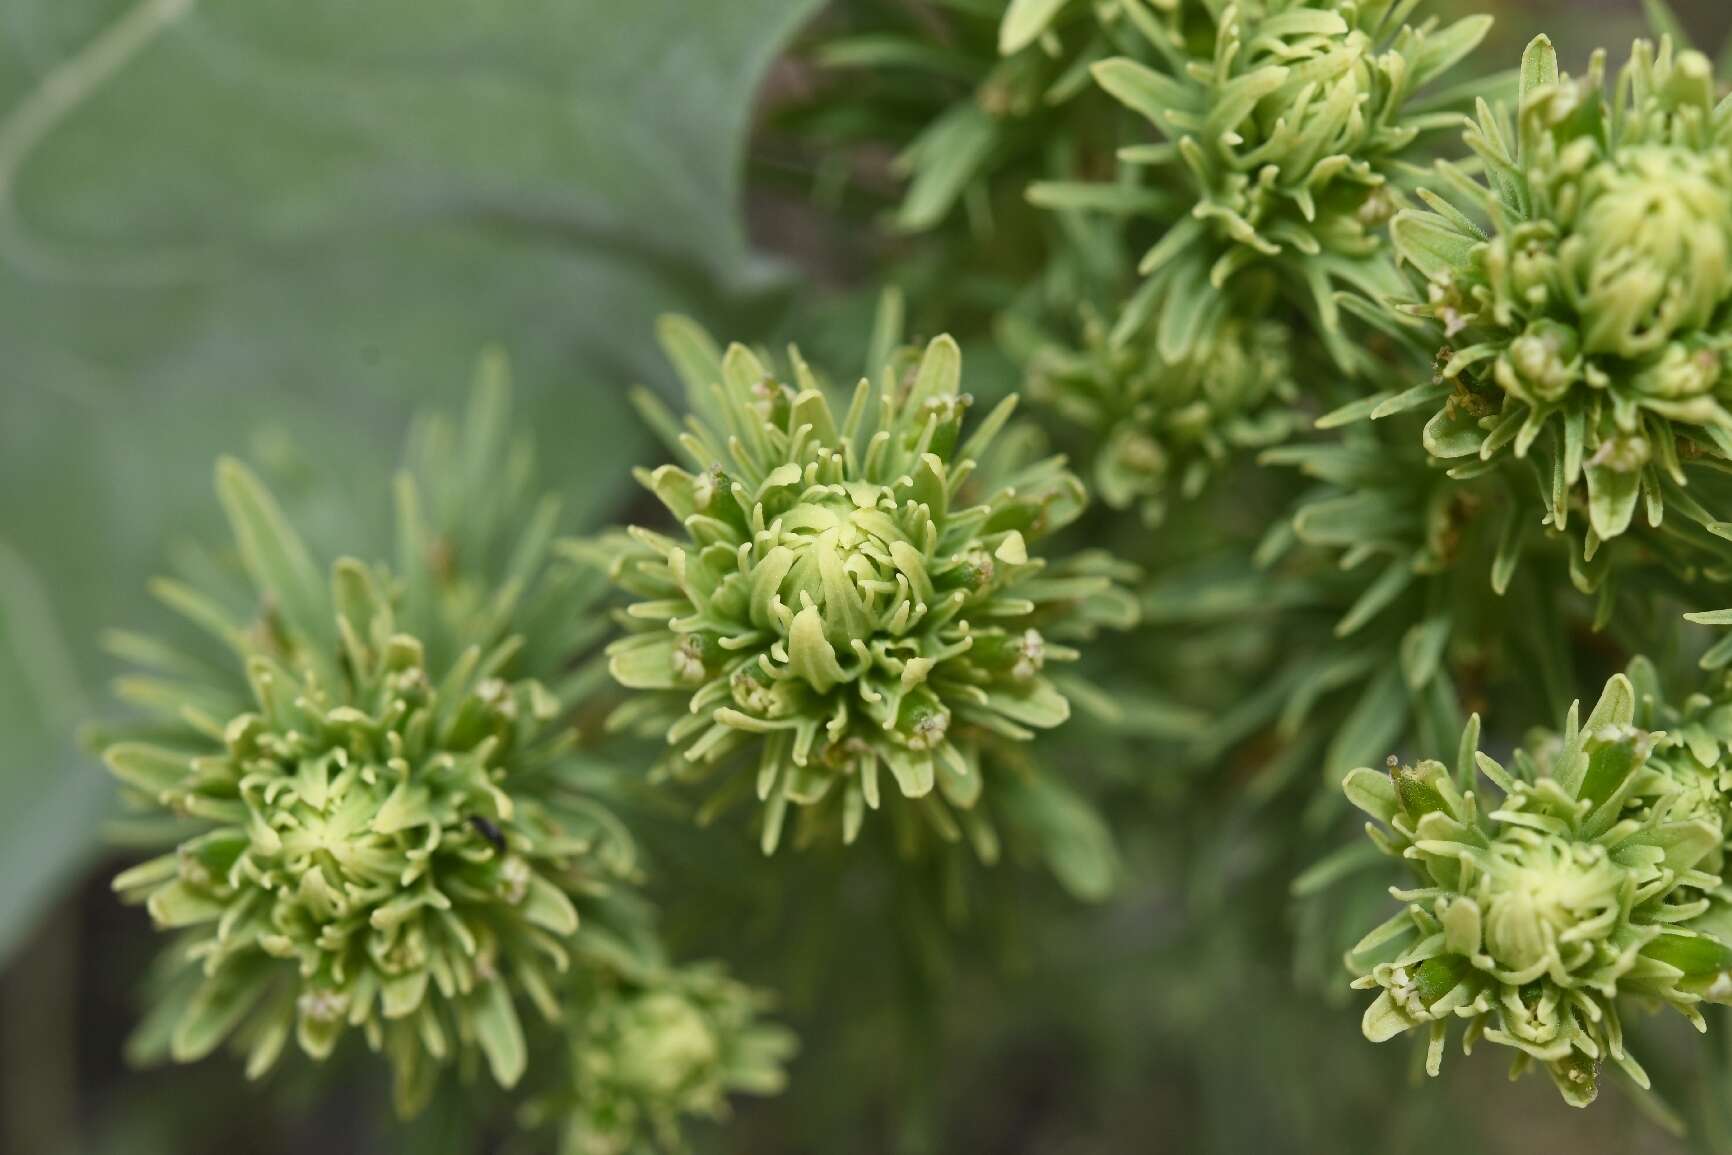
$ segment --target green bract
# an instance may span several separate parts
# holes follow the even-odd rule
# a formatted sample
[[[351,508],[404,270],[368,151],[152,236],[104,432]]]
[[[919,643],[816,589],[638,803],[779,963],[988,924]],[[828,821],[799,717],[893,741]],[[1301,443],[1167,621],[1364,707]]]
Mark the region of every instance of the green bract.
[[[1282,441],[1299,422],[1290,405],[1298,392],[1291,376],[1290,331],[1277,322],[1229,321],[1179,361],[1169,363],[1147,337],[1115,347],[1098,317],[1085,319],[1082,348],[1073,351],[1049,345],[1034,360],[1030,369],[1030,396],[1083,426],[1094,437],[1093,478],[1097,495],[1114,510],[1138,506],[1150,524],[1159,524],[1173,498],[1195,499],[1215,471],[1238,452]]]
[[[1270,278],[1310,314],[1341,363],[1355,360],[1339,329],[1336,286],[1342,282],[1385,293],[1392,286],[1380,230],[1403,201],[1393,180],[1425,132],[1460,123],[1453,113],[1410,109],[1413,96],[1471,52],[1489,29],[1490,17],[1466,19],[1445,28],[1404,23],[1420,0],[1246,0],[1220,5],[1210,52],[1179,48],[1132,3],[1165,68],[1159,70],[1124,56],[1100,62],[1092,69],[1100,86],[1153,125],[1163,141],[1121,149],[1119,156],[1150,196],[1164,202],[1168,169],[1181,175],[1171,214],[1151,205],[1164,230],[1140,263],[1145,282],[1126,306],[1113,335],[1121,343],[1155,317],[1166,360],[1180,361],[1196,346],[1211,341],[1229,315],[1249,315],[1230,290],[1253,270]],[[1031,193],[1041,203],[1063,205],[1079,196],[1063,186],[1037,186]]]
[[[1030,546],[1078,515],[1083,489],[1057,459],[1041,462],[975,491],[968,486],[978,459],[1012,413],[1009,398],[964,438],[971,398],[961,391],[961,358],[955,342],[940,336],[918,357],[895,357],[875,381],[863,380],[841,411],[796,352],[790,385],[741,345],[720,356],[702,335],[677,322],[664,331],[672,357],[685,370],[695,414],[678,440],[688,466],[668,465],[639,477],[681,523],[678,538],[634,527],[635,549],[614,565],[619,584],[641,599],[628,614],[630,634],[610,649],[615,678],[645,695],[627,706],[620,720],[664,733],[674,751],[664,768],[678,776],[728,775],[722,802],[752,790],[765,804],[762,839],[766,852],[777,846],[789,804],[802,808],[809,838],[831,830],[852,842],[868,809],[877,809],[889,788],[947,839],[966,833],[984,854],[997,845],[978,803],[986,783],[981,748],[988,738],[1021,740],[1067,719],[1070,708],[1050,669],[1078,655],[1049,634],[1047,622],[1111,593],[1106,577],[1051,576]]]
[[[1365,937],[1347,957],[1358,987],[1380,992],[1363,1019],[1365,1037],[1380,1042],[1423,1026],[1429,1034],[1428,1071],[1436,1075],[1451,1020],[1465,1020],[1467,1046],[1479,1038],[1516,1049],[1515,1070],[1543,1062],[1568,1102],[1581,1107],[1596,1097],[1599,1068],[1608,1058],[1645,1089],[1648,1077],[1624,1046],[1620,996],[1665,1003],[1705,1030],[1698,1006],[1706,987],[1732,962],[1732,951],[1720,939],[1684,925],[1707,912],[1718,877],[1700,868],[1718,861],[1722,826],[1698,805],[1699,794],[1653,758],[1665,736],[1636,728],[1633,686],[1617,675],[1584,723],[1572,708],[1562,735],[1515,757],[1513,773],[1478,751],[1478,718],[1464,734],[1454,774],[1437,761],[1405,766],[1392,759],[1389,773],[1358,769],[1344,783],[1349,799],[1387,828],[1367,827],[1379,847],[1408,861],[1421,885],[1393,892],[1409,907]],[[1494,807],[1473,789],[1475,768],[1497,787],[1503,798]]]
[[[679,1132],[683,1117],[724,1118],[730,1094],[778,1094],[785,1082],[784,1064],[794,1050],[794,1039],[786,1029],[760,1021],[768,999],[712,966],[693,966],[602,982],[582,993],[583,1008],[570,1025],[568,1085],[532,1113],[559,1120],[561,1155],[656,1155],[687,1150]]]
[[[226,459],[216,481],[248,582],[237,599],[165,581],[157,594],[219,644],[184,649],[127,633],[115,649],[154,670],[121,686],[155,717],[138,738],[109,747],[105,760],[141,804],[173,814],[174,850],[122,873],[114,887],[177,936],[164,961],[169,984],[144,1031],[181,1061],[198,1059],[232,1036],[255,1078],[275,1064],[291,1035],[309,1056],[324,1059],[349,1027],[392,1061],[403,1111],[424,1103],[441,1061],[479,1051],[502,1086],[518,1081],[527,1057],[515,1000],[527,996],[549,1021],[560,1017],[559,975],[567,968],[581,901],[632,873],[632,846],[614,820],[561,775],[574,740],[557,687],[575,692],[568,665],[597,630],[571,607],[588,595],[581,573],[545,562],[558,508],[493,504],[528,484],[527,460],[505,443],[503,382],[484,383],[460,440],[441,422],[423,429],[412,472],[397,483],[399,556],[396,570],[342,558],[324,576],[279,506],[250,470]],[[508,549],[493,540],[507,528],[518,537]]]
[[[1548,523],[1564,528],[1573,509],[1586,504],[1589,549],[1628,530],[1639,501],[1655,526],[1669,506],[1705,526],[1716,519],[1683,492],[1690,462],[1732,457],[1732,417],[1725,408],[1732,285],[1732,111],[1719,102],[1711,63],[1699,53],[1638,42],[1612,93],[1605,92],[1604,54],[1596,54],[1580,82],[1560,74],[1551,44],[1542,37],[1524,55],[1516,112],[1484,110],[1466,137],[1487,173],[1481,182],[1448,165],[1440,169],[1452,200],[1426,193],[1432,212],[1405,212],[1392,225],[1397,252],[1422,276],[1425,299],[1408,310],[1437,322],[1446,341],[1436,399],[1443,403],[1425,432],[1428,450],[1445,459],[1540,452]]]

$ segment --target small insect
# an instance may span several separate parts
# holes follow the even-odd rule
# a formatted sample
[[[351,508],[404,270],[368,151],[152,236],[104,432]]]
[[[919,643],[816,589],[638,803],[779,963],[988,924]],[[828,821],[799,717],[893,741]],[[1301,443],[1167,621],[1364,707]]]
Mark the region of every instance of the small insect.
[[[480,816],[470,816],[469,822],[476,831],[499,851],[504,852],[507,848],[506,841],[501,831],[489,820]]]

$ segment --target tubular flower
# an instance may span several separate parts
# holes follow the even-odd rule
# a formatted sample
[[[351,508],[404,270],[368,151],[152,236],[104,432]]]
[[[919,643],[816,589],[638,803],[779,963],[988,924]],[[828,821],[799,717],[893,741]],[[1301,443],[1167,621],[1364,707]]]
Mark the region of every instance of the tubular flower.
[[[767,996],[733,980],[715,966],[694,966],[622,979],[602,978],[583,997],[569,1028],[569,1071],[567,1088],[533,1107],[532,1118],[558,1120],[562,1155],[656,1155],[687,1150],[679,1125],[684,1117],[725,1118],[732,1094],[774,1095],[785,1085],[784,1065],[795,1049],[794,1036],[784,1028],[761,1020]]]
[[[1175,362],[1212,337],[1237,303],[1228,288],[1254,270],[1270,276],[1310,314],[1339,362],[1351,364],[1352,353],[1340,331],[1334,286],[1344,282],[1383,293],[1398,285],[1383,254],[1382,228],[1404,200],[1392,179],[1425,132],[1460,123],[1453,113],[1411,111],[1412,97],[1474,50],[1490,26],[1490,17],[1469,18],[1444,28],[1403,23],[1418,0],[1244,0],[1219,6],[1211,53],[1199,58],[1179,49],[1148,21],[1139,22],[1166,63],[1165,72],[1124,57],[1099,62],[1092,71],[1103,89],[1153,124],[1163,141],[1120,150],[1121,160],[1135,170],[1153,169],[1153,179],[1137,182],[1163,186],[1159,173],[1172,168],[1183,179],[1176,220],[1162,220],[1163,234],[1142,260],[1143,286],[1128,303],[1114,331],[1115,341],[1125,342],[1158,313],[1162,355]],[[1068,193],[1062,186],[1037,186],[1030,194],[1040,203],[1064,204]]]
[[[401,575],[345,558],[334,563],[328,584],[275,500],[248,469],[231,460],[218,466],[218,487],[253,593],[238,610],[185,584],[162,582],[159,596],[223,644],[209,659],[131,634],[116,638],[116,649],[166,674],[122,685],[160,716],[141,739],[109,747],[105,760],[139,803],[174,815],[178,846],[121,874],[114,887],[179,937],[165,959],[169,990],[142,1036],[165,1034],[174,1059],[193,1061],[233,1036],[255,1078],[274,1066],[292,1035],[306,1055],[323,1060],[350,1027],[391,1060],[403,1112],[424,1103],[441,1061],[478,1050],[501,1085],[511,1086],[523,1072],[526,1048],[514,1000],[526,995],[550,1021],[561,1014],[554,990],[578,927],[578,902],[632,873],[632,849],[613,820],[558,777],[576,735],[562,721],[565,703],[533,674],[562,675],[562,664],[528,668],[519,630],[540,625],[531,606],[569,601],[574,575],[546,567],[555,506],[528,520],[508,581],[476,598],[477,570],[460,561],[498,525],[490,518],[441,520],[438,533],[420,516],[423,496],[441,497],[407,473],[399,483]],[[487,441],[501,426],[503,388],[480,390],[468,452],[438,459],[444,473],[502,475],[504,445]],[[578,641],[588,626],[548,624],[543,644]]]
[[[1596,54],[1580,82],[1559,73],[1552,45],[1542,36],[1527,48],[1516,115],[1485,110],[1466,138],[1489,174],[1482,183],[1447,165],[1440,169],[1456,203],[1428,194],[1431,212],[1405,212],[1392,225],[1397,252],[1420,276],[1424,298],[1407,311],[1434,321],[1446,340],[1439,383],[1422,399],[1442,405],[1425,431],[1428,450],[1445,460],[1542,451],[1548,523],[1564,529],[1572,507],[1586,503],[1588,548],[1626,532],[1641,499],[1654,526],[1669,506],[1705,526],[1715,520],[1683,492],[1689,461],[1732,457],[1732,416],[1728,412],[1728,308],[1732,303],[1732,111],[1719,103],[1711,64],[1699,53],[1638,42],[1611,95],[1605,91],[1604,54]]]
[[[613,675],[645,696],[625,707],[619,721],[664,733],[674,752],[663,769],[681,777],[728,773],[736,785],[721,802],[752,788],[765,804],[761,839],[767,853],[777,845],[789,804],[804,809],[808,837],[835,828],[848,843],[885,796],[880,773],[946,839],[966,833],[986,856],[997,843],[979,807],[985,775],[980,752],[986,738],[1021,739],[1066,720],[1070,706],[1053,679],[1054,669],[1078,656],[1061,638],[1113,591],[1106,577],[1049,574],[1030,547],[1081,512],[1083,489],[1057,458],[1032,465],[973,495],[966,487],[981,455],[1011,414],[1009,398],[964,440],[968,395],[959,392],[961,363],[956,343],[940,336],[920,355],[894,358],[876,383],[863,379],[840,418],[812,371],[794,353],[794,385],[786,384],[741,345],[721,357],[702,335],[677,322],[664,331],[676,363],[685,365],[696,415],[678,441],[688,467],[667,465],[639,478],[682,524],[677,538],[634,527],[635,550],[615,562],[617,581],[641,600],[628,611],[629,635],[611,647]]]
[[[1415,889],[1392,891],[1408,908],[1364,938],[1347,956],[1358,988],[1379,992],[1362,1021],[1365,1037],[1377,1043],[1423,1026],[1430,1038],[1426,1069],[1436,1075],[1451,1019],[1467,1020],[1465,1046],[1479,1038],[1516,1049],[1515,1071],[1542,1062],[1569,1103],[1583,1107],[1596,1096],[1599,1068],[1608,1057],[1644,1089],[1648,1077],[1624,1047],[1620,995],[1665,1003],[1705,1030],[1698,1006],[1712,980],[1732,962],[1732,947],[1684,924],[1706,913],[1717,877],[1699,868],[1721,845],[1719,825],[1676,805],[1667,775],[1649,764],[1661,736],[1635,728],[1633,686],[1621,675],[1613,678],[1588,719],[1578,726],[1573,706],[1563,732],[1539,758],[1518,751],[1513,774],[1477,750],[1478,718],[1467,727],[1454,776],[1437,761],[1353,771],[1344,784],[1350,800],[1387,828],[1367,827],[1376,844],[1408,862],[1421,882]],[[1472,786],[1475,765],[1503,794],[1501,804],[1483,807]]]
[[[1288,406],[1296,397],[1290,353],[1290,330],[1276,322],[1228,321],[1214,337],[1177,362],[1165,362],[1152,340],[1114,347],[1098,317],[1085,317],[1083,348],[1072,350],[1049,345],[1038,354],[1030,370],[1030,396],[1086,428],[1095,438],[1093,477],[1097,494],[1110,508],[1140,507],[1149,525],[1161,522],[1175,494],[1188,501],[1198,497],[1214,473],[1240,451],[1265,447],[1285,439],[1299,421]]]

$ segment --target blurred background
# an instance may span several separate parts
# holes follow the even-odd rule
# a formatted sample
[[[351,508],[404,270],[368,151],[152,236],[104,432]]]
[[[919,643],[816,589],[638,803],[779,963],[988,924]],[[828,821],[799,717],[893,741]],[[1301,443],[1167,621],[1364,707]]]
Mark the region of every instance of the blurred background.
[[[623,399],[631,383],[666,384],[650,334],[656,314],[681,310],[742,339],[779,333],[821,294],[845,300],[859,278],[768,165],[752,131],[808,79],[783,55],[822,6],[815,0],[523,0],[485,4],[470,0],[0,0],[0,1153],[7,1155],[438,1151],[437,1120],[412,1133],[393,1130],[368,1079],[247,1086],[226,1057],[180,1071],[131,1071],[122,1054],[153,938],[142,913],[116,905],[106,883],[122,859],[104,840],[112,799],[106,775],[75,738],[80,723],[111,710],[102,630],[151,618],[144,584],[185,539],[218,530],[210,463],[223,451],[248,455],[290,489],[314,477],[374,493],[414,407],[460,397],[479,349],[494,343],[512,357],[522,425],[535,434],[545,473],[585,528],[623,516],[647,441]],[[714,1151],[786,1152],[1481,1151],[1669,1152],[1687,1150],[1615,1096],[1586,1115],[1566,1109],[1543,1079],[1505,1086],[1498,1062],[1454,1062],[1439,1085],[1415,1088],[1407,1049],[1361,1044],[1356,1010],[1293,982],[1279,903],[1254,936],[1189,918],[1175,867],[1196,835],[1158,811],[1162,787],[1149,784],[1152,820],[1126,844],[1128,892],[1106,908],[1078,908],[1043,882],[1010,880],[1022,926],[1007,953],[988,927],[958,944],[945,999],[917,1009],[942,1045],[909,1048],[883,1008],[900,980],[876,972],[872,926],[836,917],[828,969],[789,987],[770,946],[701,926],[682,931],[693,954],[731,955],[744,978],[786,990],[785,1013],[808,1041],[782,1099],[744,1105],[734,1127],[700,1137]],[[1484,59],[1507,68],[1533,33],[1548,31],[1573,69],[1599,44],[1617,57],[1646,26],[1638,0],[1433,0],[1430,9],[1494,10],[1500,24]],[[1732,23],[1726,0],[1674,0],[1700,45],[1719,45]],[[343,524],[384,524],[383,498]],[[1234,903],[1230,861],[1210,902]]]

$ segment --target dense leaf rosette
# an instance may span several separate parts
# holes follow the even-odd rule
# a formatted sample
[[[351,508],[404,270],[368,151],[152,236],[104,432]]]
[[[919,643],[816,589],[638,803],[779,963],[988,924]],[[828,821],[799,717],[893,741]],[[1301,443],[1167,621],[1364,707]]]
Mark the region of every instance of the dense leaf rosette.
[[[977,804],[984,786],[983,739],[1024,739],[1066,720],[1070,707],[1051,669],[1078,656],[1047,624],[1111,592],[1106,577],[1050,574],[1030,545],[1073,519],[1082,508],[1083,490],[1057,459],[1036,463],[970,496],[977,460],[1011,414],[1010,398],[963,439],[969,396],[960,392],[961,357],[953,340],[938,337],[918,358],[895,358],[876,382],[863,379],[839,417],[826,390],[795,353],[792,386],[740,345],[720,357],[704,337],[677,323],[667,331],[675,361],[686,367],[696,411],[679,442],[689,467],[668,465],[640,477],[682,525],[679,538],[633,528],[634,548],[613,567],[621,585],[642,599],[629,612],[630,633],[611,649],[615,678],[645,695],[625,707],[620,721],[664,732],[674,751],[665,768],[678,776],[731,775],[724,802],[751,788],[765,804],[762,844],[777,846],[788,806],[803,808],[811,835],[835,829],[852,842],[867,810],[898,794],[944,837],[966,834],[988,855],[997,842]]]
[[[1392,225],[1397,252],[1420,275],[1425,299],[1408,310],[1434,321],[1447,342],[1431,403],[1442,405],[1426,430],[1426,447],[1445,460],[1540,452],[1548,523],[1562,529],[1574,510],[1586,505],[1589,549],[1628,530],[1639,503],[1655,526],[1669,507],[1706,526],[1717,520],[1683,491],[1692,460],[1722,462],[1732,455],[1732,417],[1726,409],[1732,281],[1732,111],[1720,102],[1711,64],[1699,53],[1638,42],[1612,93],[1606,92],[1604,55],[1597,53],[1580,81],[1560,74],[1551,44],[1542,37],[1524,55],[1519,102],[1514,112],[1485,110],[1466,138],[1484,167],[1483,181],[1444,165],[1448,197],[1425,194],[1433,212],[1404,212]]]
[[[578,925],[578,903],[632,872],[632,846],[616,822],[562,774],[575,737],[555,687],[571,691],[567,664],[597,632],[593,622],[541,613],[583,598],[584,576],[546,563],[557,508],[487,512],[486,485],[514,492],[504,437],[502,387],[481,389],[461,445],[443,424],[426,429],[418,471],[399,480],[399,573],[343,558],[326,581],[278,504],[253,474],[234,460],[219,465],[218,488],[251,590],[237,602],[174,581],[159,584],[160,597],[221,644],[183,649],[128,633],[115,648],[157,672],[122,683],[123,694],[149,707],[156,720],[106,750],[106,761],[142,806],[170,813],[175,849],[122,873],[114,887],[179,937],[165,957],[166,987],[141,1040],[161,1039],[176,1060],[199,1059],[232,1035],[255,1077],[272,1067],[292,1036],[309,1056],[324,1059],[350,1027],[390,1058],[404,1111],[425,1101],[440,1062],[478,1051],[503,1086],[521,1077],[527,1056],[515,1000],[526,996],[550,1021],[561,1016],[559,984]],[[480,552],[503,522],[521,537],[500,559],[509,572],[484,592],[478,588],[490,571]],[[563,661],[527,662],[530,652],[565,653]],[[465,508],[447,505],[454,485]]]
[[[1426,132],[1460,123],[1453,112],[1415,110],[1413,96],[1473,51],[1490,26],[1490,17],[1470,18],[1444,28],[1405,24],[1419,0],[1245,0],[1220,6],[1209,51],[1199,54],[1194,36],[1181,46],[1149,19],[1139,21],[1164,64],[1160,69],[1123,56],[1093,65],[1098,84],[1157,129],[1162,142],[1121,149],[1120,158],[1152,198],[1180,184],[1175,214],[1153,207],[1164,230],[1139,267],[1146,280],[1118,321],[1113,336],[1122,343],[1156,317],[1162,356],[1176,362],[1214,338],[1221,324],[1246,303],[1230,291],[1236,280],[1254,270],[1271,276],[1310,315],[1339,361],[1352,364],[1353,354],[1340,331],[1335,292],[1341,282],[1386,292],[1394,285],[1381,229],[1403,201],[1393,179]],[[1040,203],[1086,205],[1081,190],[1047,184],[1030,193]]]
[[[1366,936],[1347,956],[1358,987],[1380,992],[1363,1017],[1366,1037],[1379,1042],[1422,1027],[1429,1033],[1428,1071],[1437,1073],[1451,1020],[1466,1020],[1466,1045],[1480,1038],[1518,1050],[1515,1069],[1542,1062],[1568,1102],[1581,1107],[1595,1098],[1600,1065],[1609,1058],[1643,1088],[1648,1078],[1624,1045],[1620,997],[1631,996],[1668,1005],[1706,1030],[1698,1005],[1712,982],[1732,961],[1732,949],[1710,933],[1685,925],[1707,913],[1719,877],[1702,868],[1716,863],[1724,835],[1719,820],[1697,804],[1700,795],[1654,759],[1666,736],[1636,728],[1633,685],[1622,675],[1613,678],[1586,721],[1578,724],[1573,706],[1564,731],[1531,752],[1517,751],[1512,773],[1478,750],[1478,718],[1463,736],[1455,773],[1435,761],[1353,771],[1344,784],[1350,799],[1385,827],[1368,826],[1374,843],[1409,862],[1421,885],[1394,892],[1408,908]],[[1476,767],[1503,795],[1495,808],[1473,789]]]
[[[580,992],[581,1011],[573,1016],[569,1030],[567,1086],[532,1107],[531,1121],[554,1120],[559,1128],[561,1155],[655,1155],[687,1151],[679,1126],[684,1118],[725,1118],[730,1094],[768,1095],[780,1092],[785,1082],[784,1066],[796,1046],[791,1032],[761,1019],[769,1000],[763,994],[731,979],[717,966],[693,966],[614,976]]]

